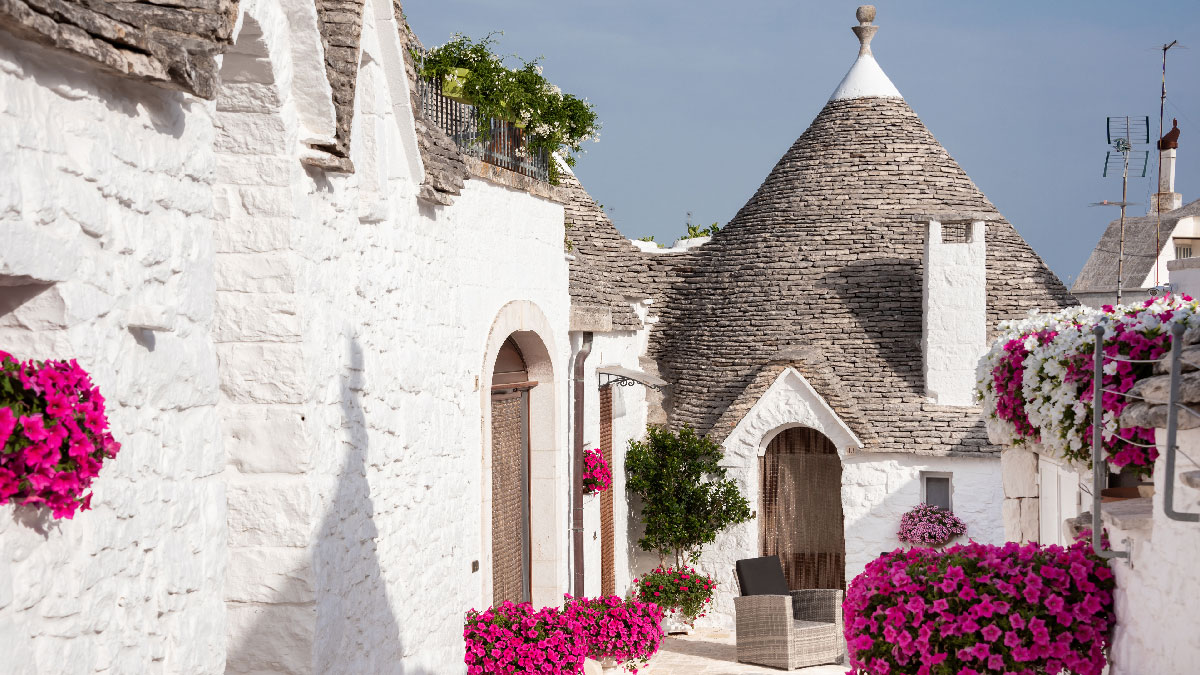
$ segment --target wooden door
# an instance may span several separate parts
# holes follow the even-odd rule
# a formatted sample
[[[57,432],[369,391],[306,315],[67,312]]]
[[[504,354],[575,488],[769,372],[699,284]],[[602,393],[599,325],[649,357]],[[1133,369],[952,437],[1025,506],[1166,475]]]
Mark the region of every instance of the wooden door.
[[[529,390],[537,384],[528,380],[523,361],[515,343],[510,339],[502,346],[493,375],[491,403],[492,450],[491,457],[491,532],[493,595],[493,606],[507,601],[528,603],[531,599],[531,587],[529,437]]]

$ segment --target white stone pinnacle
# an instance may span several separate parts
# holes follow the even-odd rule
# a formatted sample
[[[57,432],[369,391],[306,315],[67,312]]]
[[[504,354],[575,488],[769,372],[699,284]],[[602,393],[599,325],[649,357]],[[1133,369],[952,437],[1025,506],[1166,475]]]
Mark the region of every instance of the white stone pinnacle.
[[[860,21],[859,26],[852,27],[861,42],[858,58],[828,100],[839,100],[874,97],[885,98],[904,98],[873,57],[870,47],[870,42],[878,28],[870,24],[875,15],[874,6],[861,6],[857,15]]]

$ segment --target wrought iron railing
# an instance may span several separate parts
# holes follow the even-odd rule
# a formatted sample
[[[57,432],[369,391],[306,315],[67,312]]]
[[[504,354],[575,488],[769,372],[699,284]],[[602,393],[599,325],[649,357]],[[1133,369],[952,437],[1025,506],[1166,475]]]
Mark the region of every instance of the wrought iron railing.
[[[451,99],[442,94],[442,80],[417,78],[422,111],[426,118],[449,135],[464,153],[490,164],[543,181],[549,182],[549,153],[544,149],[530,150],[526,143],[526,132],[511,121],[481,117],[474,106]],[[482,133],[485,124],[490,133]]]

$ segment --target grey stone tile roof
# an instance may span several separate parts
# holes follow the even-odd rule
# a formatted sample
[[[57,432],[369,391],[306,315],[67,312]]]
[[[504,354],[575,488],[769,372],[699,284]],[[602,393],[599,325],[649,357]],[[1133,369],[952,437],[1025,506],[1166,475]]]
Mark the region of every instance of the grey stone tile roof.
[[[723,439],[787,362],[797,366],[866,445],[865,450],[939,454],[991,452],[979,411],[925,403],[921,347],[924,226],[912,218],[917,213],[971,212],[994,218],[987,226],[988,323],[1024,315],[1031,309],[1055,310],[1076,303],[1070,293],[950,157],[902,99],[860,98],[830,102],[778,163],[746,206],[711,241],[672,266],[664,282],[660,321],[652,333],[650,350],[673,387],[669,423],[677,427],[686,424]],[[793,359],[778,356],[800,348],[812,349]]]
[[[1124,288],[1138,288],[1149,274],[1175,226],[1181,218],[1200,214],[1200,199],[1172,211],[1161,214],[1161,226],[1157,228],[1159,234],[1157,243],[1155,232],[1160,217],[1153,215],[1126,218],[1125,237]],[[1120,246],[1120,218],[1111,221],[1088,259],[1072,287],[1073,292],[1098,292],[1115,290]]]
[[[600,207],[571,172],[563,171],[559,182],[569,198],[565,206],[566,235],[573,245],[570,267],[570,296],[573,304],[600,306],[612,313],[612,330],[637,330],[643,326],[631,308],[631,300],[660,297],[670,276],[670,263],[659,259],[669,256],[655,256],[641,252],[622,235]]]
[[[446,206],[450,205],[454,197],[460,194],[470,173],[465,156],[458,148],[452,138],[424,115],[417,83],[417,73],[412,51],[423,52],[423,46],[407,22],[399,0],[393,0],[394,15],[400,31],[400,38],[407,75],[419,149],[425,173],[424,179],[419,189],[418,197],[427,203]]]
[[[112,73],[188,92],[207,99],[216,98],[218,76],[215,58],[230,44],[238,6],[236,0],[196,0],[181,2],[153,2],[138,0],[127,2],[96,2],[77,0],[0,0],[0,27],[20,37],[67,51],[96,63]]]
[[[336,121],[334,144],[317,148],[340,158],[348,159],[358,69],[364,0],[315,0],[320,30],[325,54],[326,73],[332,90]],[[341,169],[346,170],[352,169],[347,161]]]

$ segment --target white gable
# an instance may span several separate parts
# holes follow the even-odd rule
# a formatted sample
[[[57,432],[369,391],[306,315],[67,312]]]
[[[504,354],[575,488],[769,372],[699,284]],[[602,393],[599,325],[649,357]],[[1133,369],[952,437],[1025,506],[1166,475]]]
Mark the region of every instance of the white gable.
[[[754,460],[765,452],[766,446],[779,431],[791,427],[810,427],[820,432],[832,441],[842,457],[853,448],[862,448],[863,444],[853,432],[803,376],[794,368],[790,367],[783,371],[736,426],[723,443],[726,453],[726,463],[741,464]]]

